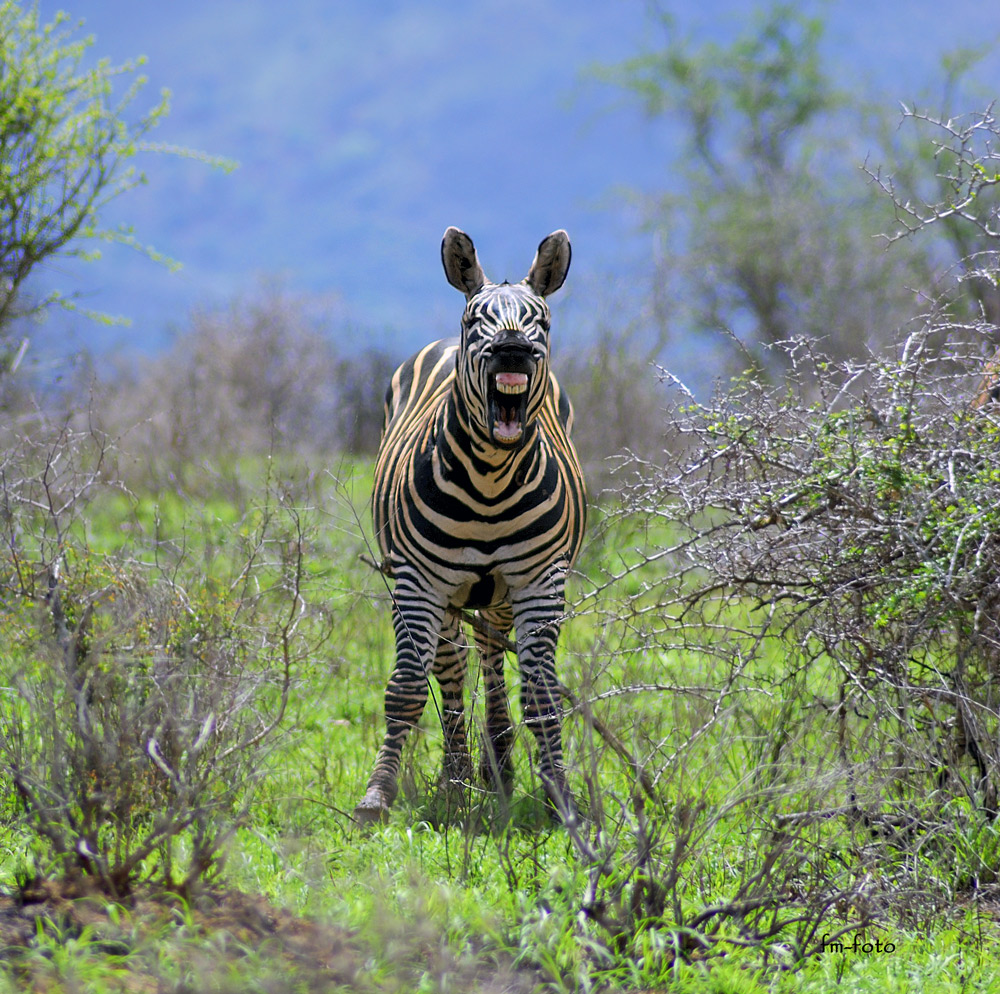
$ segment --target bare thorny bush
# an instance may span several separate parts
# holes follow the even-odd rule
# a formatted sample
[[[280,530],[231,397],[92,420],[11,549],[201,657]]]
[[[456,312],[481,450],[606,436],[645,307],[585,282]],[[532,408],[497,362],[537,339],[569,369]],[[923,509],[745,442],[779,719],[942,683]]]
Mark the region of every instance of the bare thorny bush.
[[[780,392],[743,380],[705,406],[684,398],[669,414],[674,431],[688,443],[676,465],[648,470],[622,497],[623,513],[657,530],[664,543],[654,551],[637,550],[614,578],[614,587],[627,581],[631,592],[611,610],[630,636],[630,653],[663,660],[663,674],[684,674],[686,680],[656,690],[674,697],[670,712],[685,731],[658,741],[636,725],[637,755],[658,789],[637,801],[673,797],[676,824],[660,841],[674,849],[724,815],[698,800],[698,776],[685,767],[687,756],[711,754],[740,789],[733,806],[752,813],[761,836],[733,901],[712,914],[741,920],[741,930],[801,919],[796,948],[805,955],[824,914],[853,907],[861,923],[899,900],[912,913],[998,880],[1000,845],[984,846],[944,883],[924,859],[934,853],[946,864],[958,840],[980,831],[992,838],[1000,777],[998,677],[1000,673],[1000,516],[995,497],[1000,475],[1000,419],[992,409],[971,406],[978,378],[967,370],[982,360],[928,355],[930,327],[911,336],[898,358],[837,368],[801,344],[789,346],[792,376]],[[832,838],[844,830],[854,851],[831,853]],[[674,881],[693,853],[688,851],[660,880]]]
[[[990,110],[965,124],[918,119],[934,129],[941,195],[924,209],[897,202],[898,213],[918,227],[948,222],[946,202],[973,212],[984,248],[963,266],[957,281],[887,353],[836,364],[809,341],[782,343],[790,374],[780,387],[761,385],[748,372],[701,403],[665,369],[661,377],[674,388],[665,426],[673,448],[663,465],[633,459],[616,509],[605,515],[593,540],[614,553],[610,570],[583,563],[586,588],[573,607],[577,626],[588,619],[597,645],[580,667],[585,680],[572,711],[600,714],[628,748],[614,751],[634,766],[631,793],[616,793],[599,767],[608,751],[596,735],[574,758],[589,793],[588,822],[570,835],[589,877],[580,912],[619,948],[646,954],[706,956],[749,945],[780,966],[820,953],[845,933],[903,922],[920,927],[961,900],[995,900],[1000,876],[1000,504],[1000,408],[991,394],[997,329],[989,317],[988,290],[996,288],[996,124]]]
[[[0,760],[40,846],[24,874],[54,871],[89,879],[111,896],[122,897],[144,880],[188,892],[218,869],[228,839],[244,818],[268,748],[280,730],[298,662],[323,636],[304,600],[307,515],[275,485],[210,543],[197,529],[218,530],[218,524],[195,519],[164,538],[128,515],[135,500],[114,482],[114,441],[91,428],[65,427],[6,437],[0,472],[0,527],[3,536],[2,589],[4,643],[0,689]],[[98,548],[93,517],[110,504],[122,538],[120,548]]]

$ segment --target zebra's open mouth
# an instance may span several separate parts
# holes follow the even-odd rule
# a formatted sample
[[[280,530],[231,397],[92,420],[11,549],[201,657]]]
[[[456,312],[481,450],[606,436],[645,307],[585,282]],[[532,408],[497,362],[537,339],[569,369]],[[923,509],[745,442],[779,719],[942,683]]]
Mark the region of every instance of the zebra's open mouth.
[[[527,405],[529,378],[528,373],[504,371],[495,373],[491,380],[489,395],[489,413],[492,426],[493,439],[498,445],[509,446],[518,443],[522,437]]]

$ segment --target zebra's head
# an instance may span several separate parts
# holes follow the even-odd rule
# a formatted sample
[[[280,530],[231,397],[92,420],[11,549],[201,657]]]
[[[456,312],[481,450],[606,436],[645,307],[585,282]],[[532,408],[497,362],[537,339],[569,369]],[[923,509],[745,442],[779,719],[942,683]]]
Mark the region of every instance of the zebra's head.
[[[442,260],[449,283],[464,293],[468,302],[462,319],[461,344],[457,359],[456,385],[467,410],[472,429],[500,448],[517,448],[524,442],[528,429],[542,407],[548,386],[550,312],[544,298],[562,287],[570,265],[571,251],[568,235],[560,229],[541,241],[527,277],[518,284],[495,284],[486,279],[471,238],[456,227],[448,227],[442,242]]]

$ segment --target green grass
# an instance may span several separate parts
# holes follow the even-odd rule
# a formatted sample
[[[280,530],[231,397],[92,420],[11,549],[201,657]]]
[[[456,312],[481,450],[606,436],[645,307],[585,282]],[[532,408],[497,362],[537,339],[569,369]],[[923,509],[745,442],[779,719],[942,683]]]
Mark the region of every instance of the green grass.
[[[388,824],[362,834],[349,815],[361,795],[382,734],[382,695],[394,654],[384,578],[363,563],[370,467],[342,464],[335,477],[245,482],[238,501],[200,500],[177,494],[99,497],[76,522],[74,579],[100,587],[132,558],[150,564],[153,549],[190,594],[210,576],[228,618],[244,610],[237,599],[267,596],[234,582],[233,574],[266,513],[291,505],[307,527],[303,633],[327,632],[295,665],[294,684],[281,732],[270,741],[244,826],[233,836],[217,886],[266,896],[276,907],[349,930],[361,964],[352,983],[356,990],[472,990],[501,975],[511,990],[848,991],[987,991],[1000,986],[1000,970],[989,953],[998,933],[987,907],[977,915],[968,898],[972,879],[992,885],[1000,864],[996,829],[953,800],[948,817],[965,830],[886,844],[843,816],[795,822],[776,834],[776,818],[838,807],[857,786],[845,778],[830,709],[840,671],[827,659],[791,676],[777,644],[741,670],[733,661],[742,643],[708,653],[655,641],[621,606],[644,602],[643,574],[634,573],[568,622],[560,646],[560,679],[588,701],[622,686],[634,691],[593,701],[593,710],[657,779],[657,800],[645,798],[628,766],[580,713],[566,720],[566,749],[578,801],[590,818],[582,831],[602,864],[593,866],[548,814],[533,767],[531,736],[517,733],[515,794],[509,806],[477,790],[450,802],[435,787],[442,751],[433,695],[406,752],[401,790]],[[151,989],[264,990],[295,990],[286,962],[258,942],[207,926],[181,906],[135,923],[125,911],[115,925],[40,928],[26,951],[0,958],[0,989],[75,991]],[[676,922],[766,892],[765,870],[787,889],[789,910],[807,893],[846,891],[869,873],[872,907],[832,904],[813,941],[847,927],[836,946],[799,960],[794,921],[759,942],[749,942],[743,927],[756,913],[711,916],[695,931]],[[28,829],[6,780],[0,814],[0,886],[11,892],[27,876],[57,869]],[[47,638],[44,607],[27,598],[4,605],[2,693],[10,694],[25,657]],[[618,571],[624,550],[667,544],[670,525],[608,527],[584,557],[576,596],[606,571]],[[108,610],[109,643],[122,653],[135,631]],[[481,721],[481,684],[474,663],[469,683],[474,730]],[[336,987],[303,968],[301,990]],[[869,731],[861,715],[844,725],[858,743]],[[277,563],[282,545],[265,546]],[[260,573],[279,582],[280,568]],[[515,716],[517,679],[510,673]],[[137,976],[162,985],[143,988]]]

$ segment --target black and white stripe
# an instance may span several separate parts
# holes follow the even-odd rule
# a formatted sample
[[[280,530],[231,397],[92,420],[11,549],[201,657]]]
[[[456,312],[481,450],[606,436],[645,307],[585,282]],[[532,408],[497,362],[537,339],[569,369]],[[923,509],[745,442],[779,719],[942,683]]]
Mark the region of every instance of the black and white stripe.
[[[395,372],[386,396],[385,425],[375,471],[373,515],[377,541],[395,580],[394,609],[396,664],[385,693],[386,735],[356,815],[362,822],[384,817],[396,794],[401,752],[407,732],[417,724],[426,702],[428,673],[434,673],[441,687],[445,733],[445,777],[464,781],[471,774],[462,699],[467,655],[453,608],[475,608],[502,635],[516,628],[524,716],[540,747],[540,773],[547,792],[557,807],[569,802],[563,767],[554,654],[564,608],[564,579],[580,548],[586,519],[585,482],[570,437],[573,410],[549,369],[549,310],[544,298],[562,286],[570,263],[570,243],[564,230],[543,239],[527,277],[519,284],[493,284],[485,278],[471,239],[457,228],[448,228],[441,245],[446,278],[468,298],[459,339],[428,344]],[[510,790],[512,732],[503,673],[504,650],[499,642],[479,635],[486,694],[487,744],[480,773]]]

